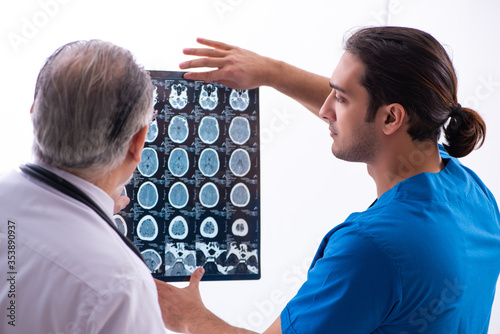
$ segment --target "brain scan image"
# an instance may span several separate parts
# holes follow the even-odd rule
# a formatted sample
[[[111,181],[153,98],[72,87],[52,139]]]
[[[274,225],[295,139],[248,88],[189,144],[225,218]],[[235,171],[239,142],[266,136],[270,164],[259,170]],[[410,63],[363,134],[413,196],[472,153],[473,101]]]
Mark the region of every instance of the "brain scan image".
[[[179,110],[184,108],[187,104],[188,102],[188,98],[187,93],[188,89],[187,86],[180,84],[176,84],[172,85],[171,90],[169,97],[169,102],[172,107]]]
[[[208,177],[212,177],[218,172],[220,165],[219,157],[217,152],[214,149],[209,148],[202,150],[198,161],[198,165],[199,169],[204,176]]]
[[[243,149],[236,149],[231,155],[229,162],[229,167],[231,171],[235,176],[242,177],[246,175],[249,172],[251,165],[250,157],[247,151]]]
[[[168,128],[168,135],[171,140],[175,143],[183,143],[188,137],[189,131],[188,122],[186,118],[182,116],[177,115],[171,118]]]
[[[158,225],[155,219],[150,215],[146,215],[140,220],[138,225],[137,228],[137,234],[142,240],[151,241],[155,239],[157,237],[158,233]]]
[[[205,184],[201,187],[201,188],[199,196],[200,203],[204,206],[208,208],[212,208],[216,206],[218,204],[219,200],[219,192],[217,187],[214,183],[210,182],[209,182]]]
[[[253,249],[248,245],[243,243],[238,245],[236,242],[232,242],[229,248],[227,255],[227,269],[228,273],[233,274],[237,273],[241,274],[250,273],[258,273],[258,255],[257,250]]]
[[[127,232],[127,226],[125,220],[119,215],[114,215],[113,217],[115,224],[117,228],[120,233],[126,236]]]
[[[156,139],[158,135],[158,123],[156,119],[150,123],[148,131],[146,137],[145,141],[149,143],[153,142]]]
[[[119,232],[132,241],[142,253],[153,278],[167,282],[187,281],[197,267],[205,268],[205,281],[248,280],[261,279],[261,224],[260,178],[261,152],[259,89],[240,90],[228,87],[216,82],[191,81],[183,78],[184,72],[177,71],[151,70],[150,74],[153,86],[152,98],[154,111],[158,117],[151,119],[145,135],[145,144],[138,153],[141,159],[131,179],[123,189],[131,201],[128,206],[112,217]]]
[[[159,163],[157,152],[153,148],[145,147],[142,152],[141,157],[141,162],[137,166],[138,170],[143,176],[150,177],[154,175],[158,171]]]
[[[202,108],[206,110],[214,110],[216,106],[217,106],[219,101],[217,91],[218,93],[218,88],[212,84],[206,84],[201,87],[201,90],[199,99],[199,103]]]
[[[168,163],[168,168],[172,174],[177,177],[181,177],[185,175],[189,168],[189,161],[188,154],[185,149],[180,148],[176,148],[171,151],[169,156]]]
[[[176,217],[172,219],[169,225],[169,234],[172,238],[181,240],[185,238],[188,234],[188,230],[189,232],[187,221],[181,216],[176,216]]]
[[[237,219],[233,222],[231,230],[233,235],[237,236],[242,237],[246,236],[248,233],[248,224],[245,219],[240,218],[238,219]]]
[[[156,187],[152,182],[148,181],[144,183],[139,187],[139,188],[137,196],[137,200],[141,207],[145,209],[152,209],[157,204],[158,200],[158,191]]]
[[[183,208],[187,205],[189,198],[189,193],[187,188],[185,184],[181,182],[177,182],[171,186],[169,191],[168,198],[170,203],[174,208],[179,209]]]
[[[162,259],[161,257],[155,250],[151,249],[147,249],[141,253],[144,259],[147,266],[152,273],[159,269],[162,263]]]
[[[200,123],[199,128],[199,136],[202,141],[207,144],[212,144],[218,139],[219,135],[219,126],[218,122],[216,118],[211,116],[205,116],[207,117],[203,117]]]
[[[242,145],[246,143],[250,137],[251,133],[250,125],[249,120],[245,118],[240,116],[236,116],[231,122],[229,129],[229,137],[234,143],[238,145]]]
[[[249,105],[250,100],[248,90],[237,90],[233,89],[230,94],[229,100],[231,108],[238,111],[244,111]]]
[[[218,225],[216,220],[212,217],[206,217],[202,222],[200,226],[200,233],[203,237],[208,238],[213,238],[217,236],[218,232]]]
[[[232,204],[238,207],[244,207],[249,204],[250,198],[250,192],[247,186],[243,183],[237,183],[232,189],[230,195],[230,199]]]
[[[210,242],[206,243],[200,242],[196,242],[196,254],[197,264],[205,269],[205,274],[226,274],[227,272],[225,265],[225,256],[227,250],[221,249],[219,242]]]
[[[187,249],[185,243],[170,243],[166,245],[165,256],[165,276],[188,276],[192,274],[196,268],[196,264],[195,251]]]

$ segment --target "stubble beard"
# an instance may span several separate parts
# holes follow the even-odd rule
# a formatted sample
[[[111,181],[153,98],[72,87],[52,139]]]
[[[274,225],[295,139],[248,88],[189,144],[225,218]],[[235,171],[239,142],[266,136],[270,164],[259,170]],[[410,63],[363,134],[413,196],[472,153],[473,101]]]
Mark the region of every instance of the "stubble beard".
[[[367,163],[372,160],[376,153],[378,147],[377,142],[372,125],[374,123],[364,123],[350,136],[341,138],[337,137],[332,145],[332,152],[335,157],[342,160],[350,162],[358,162]]]

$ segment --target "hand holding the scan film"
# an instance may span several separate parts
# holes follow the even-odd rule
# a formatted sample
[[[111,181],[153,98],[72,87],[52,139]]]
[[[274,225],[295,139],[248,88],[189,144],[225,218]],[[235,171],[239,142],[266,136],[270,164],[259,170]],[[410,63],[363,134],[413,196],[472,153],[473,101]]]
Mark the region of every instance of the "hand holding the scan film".
[[[166,327],[170,330],[181,333],[190,333],[201,324],[207,322],[207,318],[211,316],[211,312],[207,310],[202,301],[199,289],[199,283],[204,273],[203,269],[196,269],[193,273],[190,279],[190,284],[184,288],[178,288],[159,280],[155,280],[158,291],[159,304],[162,312],[162,316]]]
[[[178,288],[159,280],[155,280],[157,286],[159,303],[165,327],[172,331],[180,333],[199,334],[257,334],[248,330],[231,326],[208,310],[203,303],[199,289],[199,284],[204,272],[204,268],[197,268],[191,276],[189,285],[184,288]],[[269,334],[277,334],[282,331],[276,331],[265,332]]]
[[[238,47],[215,41],[206,39],[198,38],[197,42],[211,48],[187,48],[183,50],[183,54],[202,57],[184,62],[179,65],[181,69],[189,69],[206,67],[213,68],[217,68],[216,70],[201,72],[191,72],[184,75],[184,79],[195,80],[201,80],[207,82],[215,82],[220,83],[234,89],[242,89],[244,90],[256,88],[263,85],[271,85],[270,81],[273,76],[271,72],[273,59],[261,56],[253,52]]]
[[[125,208],[130,202],[130,198],[124,194],[124,191],[122,187],[118,187],[113,193],[111,197],[114,201],[114,206],[113,213],[116,214]]]

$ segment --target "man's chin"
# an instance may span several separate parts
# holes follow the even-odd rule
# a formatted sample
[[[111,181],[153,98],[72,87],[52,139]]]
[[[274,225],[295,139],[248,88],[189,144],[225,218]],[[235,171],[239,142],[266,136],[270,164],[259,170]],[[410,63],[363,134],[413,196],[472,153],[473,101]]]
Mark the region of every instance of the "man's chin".
[[[331,150],[334,157],[340,160],[348,162],[356,162],[361,163],[365,162],[365,159],[361,156],[357,154],[352,154],[354,153],[353,151],[345,150],[339,150],[338,147],[336,148],[332,146],[332,150]]]

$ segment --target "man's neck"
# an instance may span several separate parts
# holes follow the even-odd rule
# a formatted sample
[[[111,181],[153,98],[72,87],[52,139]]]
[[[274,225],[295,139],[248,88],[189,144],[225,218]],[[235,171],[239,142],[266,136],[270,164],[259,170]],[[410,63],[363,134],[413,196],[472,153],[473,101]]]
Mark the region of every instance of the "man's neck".
[[[444,163],[441,158],[437,144],[430,142],[417,142],[408,147],[404,148],[399,147],[383,152],[375,162],[367,165],[369,175],[374,179],[377,189],[377,195],[380,199],[381,195],[392,188],[398,183],[408,178],[421,173],[439,173],[444,167]]]
[[[117,190],[122,190],[124,185],[127,184],[130,179],[131,172],[127,174],[128,170],[124,170],[124,166],[120,166],[115,169],[104,173],[100,172],[85,170],[87,171],[74,170],[66,169],[66,171],[79,177],[91,183],[99,188],[105,192],[111,197],[115,195]]]

